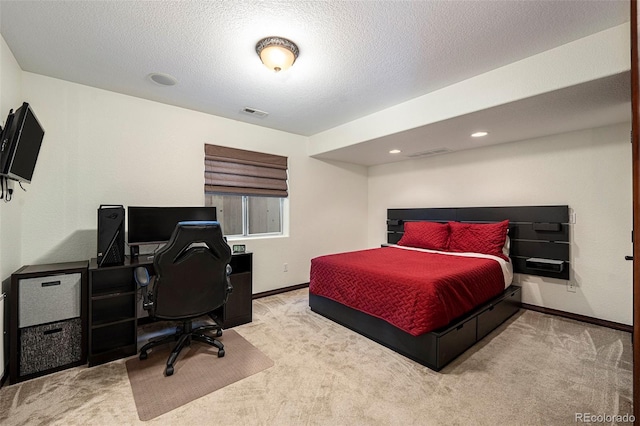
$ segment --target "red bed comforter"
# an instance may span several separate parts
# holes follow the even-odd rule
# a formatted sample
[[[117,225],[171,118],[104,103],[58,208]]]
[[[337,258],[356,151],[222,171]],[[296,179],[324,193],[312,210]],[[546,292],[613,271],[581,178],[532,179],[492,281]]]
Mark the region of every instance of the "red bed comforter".
[[[497,261],[490,259],[421,252],[391,247],[378,248],[323,256],[311,259],[310,293],[325,297],[362,312],[382,319],[414,336],[429,332],[444,326],[456,318],[502,292],[505,285],[501,267]]]

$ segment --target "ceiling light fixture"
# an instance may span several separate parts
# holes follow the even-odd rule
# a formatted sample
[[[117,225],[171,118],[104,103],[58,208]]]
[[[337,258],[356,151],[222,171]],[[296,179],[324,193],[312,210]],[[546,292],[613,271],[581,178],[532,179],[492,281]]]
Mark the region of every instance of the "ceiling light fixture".
[[[279,37],[268,37],[259,41],[256,45],[256,51],[264,65],[275,72],[279,72],[287,69],[293,65],[299,54],[299,50],[296,44],[287,39]]]
[[[401,150],[397,149],[392,149],[394,150],[390,150],[389,153],[392,154],[396,154],[401,153]]]
[[[485,131],[480,131],[478,132],[473,133],[472,132],[471,137],[477,138],[479,137],[483,137],[489,134]]]

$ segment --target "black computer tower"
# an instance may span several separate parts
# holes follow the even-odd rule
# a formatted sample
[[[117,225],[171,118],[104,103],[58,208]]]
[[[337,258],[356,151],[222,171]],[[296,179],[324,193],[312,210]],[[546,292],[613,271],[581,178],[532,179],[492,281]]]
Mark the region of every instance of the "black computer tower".
[[[123,265],[125,256],[124,245],[125,223],[125,211],[123,205],[100,205],[98,212],[97,258],[98,266],[119,265]]]

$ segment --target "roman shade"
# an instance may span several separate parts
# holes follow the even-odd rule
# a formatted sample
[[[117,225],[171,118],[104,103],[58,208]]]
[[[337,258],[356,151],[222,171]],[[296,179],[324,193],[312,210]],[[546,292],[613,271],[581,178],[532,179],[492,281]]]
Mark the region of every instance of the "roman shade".
[[[241,195],[284,197],[288,197],[287,172],[287,157],[209,144],[205,144],[205,192]]]

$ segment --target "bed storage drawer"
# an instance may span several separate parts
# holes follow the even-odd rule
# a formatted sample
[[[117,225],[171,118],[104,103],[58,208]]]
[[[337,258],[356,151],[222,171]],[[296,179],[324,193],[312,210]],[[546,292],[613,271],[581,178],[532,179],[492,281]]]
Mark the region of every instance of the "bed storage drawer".
[[[510,291],[502,299],[497,301],[483,311],[478,314],[477,329],[477,340],[480,340],[488,334],[503,322],[519,310],[521,303],[521,287],[512,286]]]
[[[476,342],[477,317],[473,317],[464,322],[441,332],[436,332],[437,336],[437,363],[436,367],[438,370],[462,353]]]

